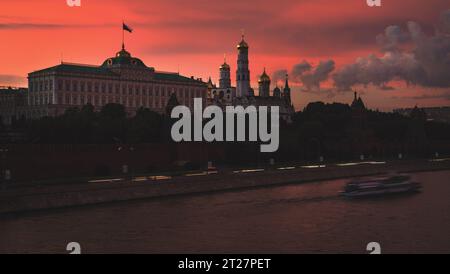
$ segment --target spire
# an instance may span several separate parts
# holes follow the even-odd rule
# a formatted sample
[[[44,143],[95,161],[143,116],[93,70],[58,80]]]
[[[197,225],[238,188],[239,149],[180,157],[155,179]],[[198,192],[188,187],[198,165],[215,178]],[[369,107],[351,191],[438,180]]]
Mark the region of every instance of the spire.
[[[242,49],[243,48],[248,49],[249,47],[245,40],[245,36],[244,29],[242,29],[242,36],[241,34],[242,39],[240,43],[239,43],[237,47],[238,49]]]
[[[208,89],[211,89],[215,87],[212,81],[211,77],[210,76],[207,83]]]
[[[286,76],[285,89],[289,89],[289,77],[287,73]]]
[[[356,91],[354,93],[354,98],[355,102],[357,99],[357,95],[358,95]]]
[[[226,59],[226,54],[224,54],[224,62],[220,67],[221,71],[223,69],[229,70],[230,68],[231,67],[227,64]]]
[[[260,77],[259,78],[258,82],[261,83],[268,83],[270,85],[271,80],[269,76],[268,76],[266,72],[266,68],[264,68],[264,70]]]

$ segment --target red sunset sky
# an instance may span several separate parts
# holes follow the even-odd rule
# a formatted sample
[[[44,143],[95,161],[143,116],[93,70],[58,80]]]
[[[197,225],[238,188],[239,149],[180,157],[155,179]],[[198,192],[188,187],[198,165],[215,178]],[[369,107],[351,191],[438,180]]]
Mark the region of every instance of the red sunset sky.
[[[420,25],[426,38],[420,39],[423,51],[418,59],[428,68],[439,70],[437,78],[450,78],[450,32],[444,32],[450,29],[450,0],[384,0],[381,8],[369,8],[364,0],[342,0],[338,1],[322,0],[226,0],[82,0],[81,8],[69,8],[64,0],[0,0],[0,50],[2,54],[0,70],[0,85],[15,85],[26,86],[26,76],[29,72],[58,64],[63,56],[63,61],[90,64],[100,64],[120,49],[122,19],[134,29],[133,34],[126,36],[126,47],[135,56],[140,58],[148,65],[164,71],[179,71],[183,75],[200,77],[206,80],[210,76],[217,82],[219,65],[223,62],[223,53],[227,54],[228,63],[232,65],[232,75],[236,69],[236,44],[240,41],[241,29],[245,29],[246,39],[250,46],[250,58],[253,87],[257,87],[257,78],[265,66],[270,74],[284,70],[290,71],[294,65],[307,61],[312,67],[310,75],[321,61],[333,60],[335,67],[325,77],[318,80],[320,87],[305,90],[303,81],[294,81],[293,98],[297,109],[301,109],[309,102],[316,100],[346,102],[352,101],[352,92],[335,89],[333,75],[346,66],[354,64],[358,57],[367,58],[371,53],[380,58],[385,54],[377,38],[388,26],[397,25],[402,29],[398,43],[404,57],[395,65],[412,85],[408,86],[399,78],[384,84],[390,89],[370,84],[366,87],[357,84],[351,87],[361,92],[368,107],[386,110],[398,107],[450,105],[450,80],[414,78],[408,70],[400,68],[404,63],[410,66],[409,58],[414,47],[407,33],[407,21],[413,21]],[[427,58],[429,52],[434,53],[438,51],[444,58],[436,58],[437,65]],[[371,68],[367,73],[373,77]],[[393,73],[391,65],[389,73]],[[435,40],[429,40],[438,35]]]

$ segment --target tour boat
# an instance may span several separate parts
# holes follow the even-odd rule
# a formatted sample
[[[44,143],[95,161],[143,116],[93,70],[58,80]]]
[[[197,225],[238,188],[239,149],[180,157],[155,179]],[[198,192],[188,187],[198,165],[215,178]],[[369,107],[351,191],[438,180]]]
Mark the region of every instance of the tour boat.
[[[396,175],[394,176],[380,177],[365,179],[360,179],[354,180],[348,183],[345,187],[344,191],[340,192],[342,196],[351,198],[356,197],[377,196],[381,195],[418,192],[422,189],[420,183],[415,182],[411,181],[411,177],[406,175]]]

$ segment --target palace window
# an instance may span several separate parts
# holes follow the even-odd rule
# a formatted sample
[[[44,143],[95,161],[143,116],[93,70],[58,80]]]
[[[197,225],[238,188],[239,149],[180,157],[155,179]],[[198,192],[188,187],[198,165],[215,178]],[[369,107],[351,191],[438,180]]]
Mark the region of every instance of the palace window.
[[[64,84],[65,86],[65,91],[70,91],[71,90],[70,81],[69,80],[65,80]]]

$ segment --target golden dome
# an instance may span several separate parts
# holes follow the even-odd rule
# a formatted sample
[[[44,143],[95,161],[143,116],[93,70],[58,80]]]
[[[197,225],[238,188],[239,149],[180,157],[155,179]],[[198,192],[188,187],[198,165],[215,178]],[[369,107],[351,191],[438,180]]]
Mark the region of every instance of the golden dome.
[[[238,50],[239,49],[243,48],[248,49],[249,47],[247,43],[244,38],[244,36],[242,36],[242,40],[241,41],[237,46]]]
[[[220,66],[220,69],[230,69],[230,67],[226,62],[224,63]]]
[[[260,82],[270,82],[271,80],[269,76],[267,74],[265,68],[264,71],[262,75],[260,76],[259,81]]]

